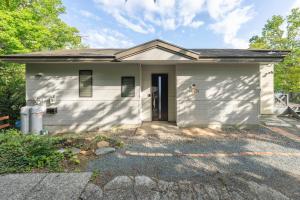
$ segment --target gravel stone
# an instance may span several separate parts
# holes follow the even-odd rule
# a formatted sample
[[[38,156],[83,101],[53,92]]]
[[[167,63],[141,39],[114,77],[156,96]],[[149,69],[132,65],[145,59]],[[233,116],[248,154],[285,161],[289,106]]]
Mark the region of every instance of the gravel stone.
[[[213,186],[209,185],[204,185],[204,187],[207,193],[210,197],[212,200],[219,200],[218,192],[216,190]]]
[[[179,188],[177,184],[173,182],[168,182],[161,180],[159,180],[158,183],[158,188],[161,195],[161,200],[168,200],[170,199],[175,200],[179,200],[178,191]]]
[[[252,181],[248,181],[249,188],[255,193],[256,193],[260,200],[271,200],[269,199],[276,200],[288,200],[290,199],[278,191],[275,190],[265,185],[260,185]]]
[[[188,200],[192,200],[196,198],[196,194],[194,192],[191,182],[187,181],[181,181],[179,182],[180,198],[183,199]]]
[[[238,193],[234,191],[231,193],[232,200],[243,200],[244,198]]]
[[[111,153],[116,151],[116,149],[111,147],[105,147],[101,148],[98,148],[95,152],[95,153],[97,156],[106,154]]]
[[[181,180],[193,181],[196,185],[205,182],[203,178],[209,180],[210,185],[215,185],[217,193],[216,198],[223,199],[236,193],[240,196],[246,199],[255,199],[256,194],[251,191],[248,186],[238,181],[229,186],[227,182],[224,190],[223,185],[211,184],[215,174],[219,173],[227,177],[241,177],[248,181],[255,180],[261,180],[260,184],[264,184],[278,191],[292,199],[300,199],[300,194],[298,191],[300,172],[300,161],[299,157],[300,149],[300,143],[297,142],[279,133],[275,133],[264,127],[247,129],[241,130],[233,128],[216,131],[207,128],[181,129],[170,123],[154,123],[143,123],[142,127],[131,133],[125,132],[120,132],[112,135],[124,141],[125,147],[112,154],[104,156],[100,156],[88,163],[87,170],[91,171],[96,170],[101,170],[104,182],[111,179],[111,175],[118,176],[137,176],[142,174],[149,177],[155,177],[155,179],[172,182],[176,185]],[[168,194],[176,195],[178,190],[173,191],[170,189],[160,193],[162,198]],[[194,155],[209,155],[207,156],[183,156],[178,153]],[[206,194],[212,195],[215,191],[207,191],[203,188]],[[293,134],[299,136],[299,130],[294,130]],[[270,155],[273,153],[282,153],[287,155]],[[215,156],[219,153],[224,153],[226,156]],[[132,152],[137,153],[134,155],[126,154],[126,152]],[[250,155],[246,152],[252,152],[257,154]],[[290,129],[281,128],[290,132]],[[195,194],[201,193],[201,189]]]
[[[204,188],[204,185],[200,184],[196,184],[195,183],[194,188],[196,195],[197,198],[194,199],[201,200],[205,200],[210,199],[206,192]]]

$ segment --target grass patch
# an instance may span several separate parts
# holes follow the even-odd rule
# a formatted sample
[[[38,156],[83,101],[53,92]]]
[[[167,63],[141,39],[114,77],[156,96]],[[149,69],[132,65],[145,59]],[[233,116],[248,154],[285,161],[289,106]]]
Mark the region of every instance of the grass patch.
[[[92,175],[90,181],[92,183],[96,185],[101,185],[101,172],[98,170],[94,170],[92,173]]]
[[[29,172],[34,170],[57,171],[63,171],[62,162],[64,160],[69,160],[73,155],[61,153],[57,151],[63,139],[59,137],[32,135],[31,134],[27,135],[21,134],[18,130],[11,129],[2,131],[0,133],[0,174],[6,173],[25,172]]]

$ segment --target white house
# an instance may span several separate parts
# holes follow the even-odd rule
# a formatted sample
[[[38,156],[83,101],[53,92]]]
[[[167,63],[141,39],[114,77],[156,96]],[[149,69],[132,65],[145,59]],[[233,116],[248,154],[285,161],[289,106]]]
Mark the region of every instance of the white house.
[[[127,125],[137,126],[146,121],[166,121],[175,122],[179,126],[211,126],[234,125],[256,125],[260,115],[273,114],[273,69],[274,63],[282,61],[287,52],[281,51],[233,49],[187,49],[159,40],[154,40],[128,49],[95,49],[63,50],[10,55],[0,57],[2,61],[26,63],[26,101],[28,105],[44,102],[47,106],[47,112],[44,116],[44,127],[51,131],[72,131],[95,130],[115,126]]]

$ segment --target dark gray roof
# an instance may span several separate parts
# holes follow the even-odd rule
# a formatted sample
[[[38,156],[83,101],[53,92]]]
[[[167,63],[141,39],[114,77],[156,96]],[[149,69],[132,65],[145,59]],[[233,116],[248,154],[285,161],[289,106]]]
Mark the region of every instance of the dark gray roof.
[[[80,58],[92,57],[91,58],[97,57],[101,58],[102,57],[114,57],[114,54],[122,50],[123,49],[65,49],[63,50],[44,51],[21,54],[15,54],[3,56],[3,57],[18,58],[39,58],[52,57],[56,58],[60,57],[61,58],[65,57]]]
[[[111,49],[113,48],[105,49],[71,49],[48,51],[35,52],[33,53],[17,54],[0,56],[0,59],[6,61],[25,60],[29,61],[38,60],[48,61],[57,60],[78,60],[76,61],[85,60],[112,60],[119,61],[120,55],[127,56],[133,53],[141,52],[151,48],[159,47],[167,50],[168,51],[175,51],[175,53],[179,53],[186,52],[182,54],[186,55],[187,51],[193,54],[192,57],[200,60],[203,59],[228,59],[226,60],[235,59],[262,59],[275,60],[280,61],[283,57],[287,55],[288,51],[264,50],[237,49],[186,49],[167,42],[159,39],[156,39],[151,41],[144,43],[128,49]]]
[[[199,58],[279,58],[284,57],[290,51],[270,50],[264,50],[246,49],[189,49],[195,52],[199,53]]]
[[[3,56],[0,57],[5,58],[70,58],[109,58],[113,58],[116,53],[126,50],[127,49],[66,49],[68,50],[63,50],[45,51],[29,53],[21,54],[15,54]],[[199,58],[280,58],[285,56],[289,51],[267,50],[262,50],[240,49],[189,49],[199,54]]]

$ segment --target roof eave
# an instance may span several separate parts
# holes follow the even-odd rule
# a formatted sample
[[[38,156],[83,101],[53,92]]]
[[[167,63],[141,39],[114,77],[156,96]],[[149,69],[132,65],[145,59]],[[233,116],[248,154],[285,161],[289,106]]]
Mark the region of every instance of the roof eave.
[[[0,61],[6,62],[23,63],[47,63],[66,62],[112,62],[117,60],[113,57],[98,58],[88,57],[46,57],[38,57],[40,58],[32,57],[11,57],[1,58],[0,56]]]
[[[5,62],[24,63],[54,63],[61,62],[65,63],[72,62],[82,62],[80,63],[89,62],[141,62],[141,60],[134,61],[134,60],[129,61],[116,59],[114,58],[5,58],[0,60]],[[187,63],[199,63],[203,62],[220,63],[275,63],[280,62],[284,59],[276,57],[272,58],[230,58],[220,57],[218,58],[215,57],[211,58],[200,58],[197,60],[188,60],[184,62]],[[169,61],[176,62],[177,62],[176,60],[171,60]],[[178,63],[182,61],[178,60]]]

